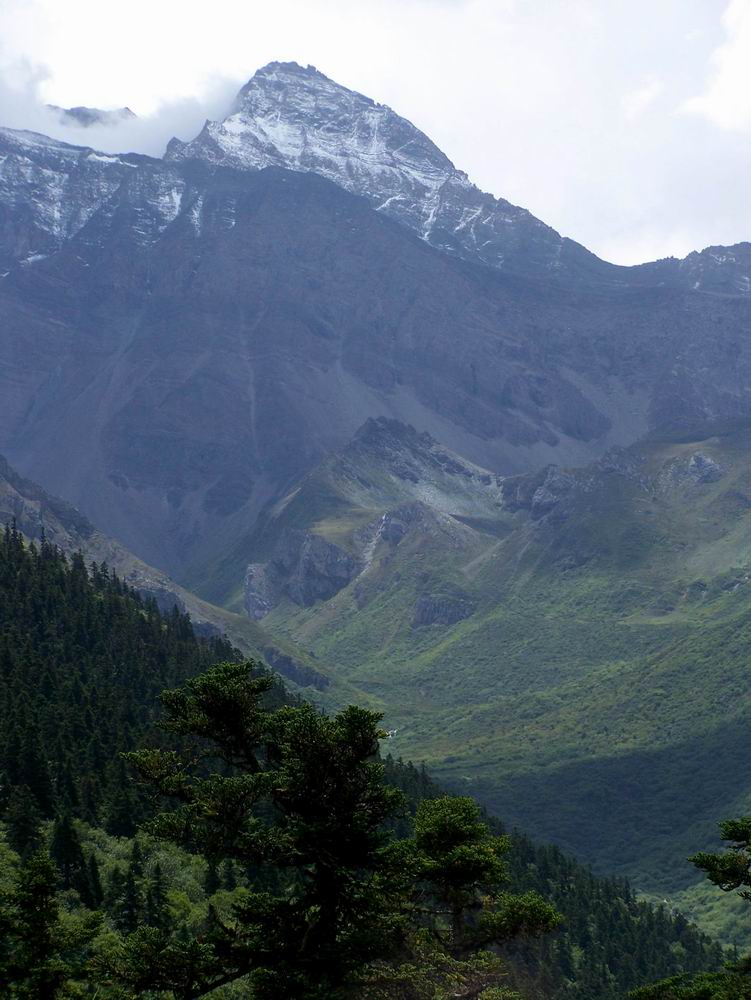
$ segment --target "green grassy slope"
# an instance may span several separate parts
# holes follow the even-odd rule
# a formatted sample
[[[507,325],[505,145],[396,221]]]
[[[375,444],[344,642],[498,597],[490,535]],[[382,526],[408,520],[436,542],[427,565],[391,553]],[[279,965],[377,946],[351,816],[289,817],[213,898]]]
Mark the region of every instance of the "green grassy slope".
[[[500,814],[592,862],[598,870],[629,874],[644,891],[677,900],[696,880],[684,857],[713,840],[716,818],[751,806],[751,786],[747,767],[751,706],[751,428],[740,424],[680,438],[651,439],[581,471],[551,471],[503,482],[496,508],[468,514],[457,495],[453,515],[445,495],[438,511],[424,495],[412,520],[376,490],[356,498],[325,468],[315,483],[315,501],[308,502],[304,482],[285,509],[298,525],[342,545],[353,544],[353,527],[385,515],[405,522],[399,538],[378,537],[361,574],[331,598],[303,608],[284,598],[263,621],[264,628],[311,651],[332,682],[323,699],[330,704],[356,699],[384,709],[396,752],[425,760],[443,780],[473,792]],[[463,620],[420,623],[417,610],[424,599],[472,607]],[[382,457],[372,457],[374,482],[382,480]],[[266,524],[266,553],[279,521]],[[321,476],[337,501],[327,506]]]

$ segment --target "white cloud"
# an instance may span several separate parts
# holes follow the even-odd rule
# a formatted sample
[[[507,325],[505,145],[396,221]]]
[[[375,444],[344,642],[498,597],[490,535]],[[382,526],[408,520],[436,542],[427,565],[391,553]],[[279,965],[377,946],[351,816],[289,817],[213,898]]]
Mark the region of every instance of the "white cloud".
[[[621,101],[621,105],[625,118],[629,121],[633,121],[645,112],[655,101],[663,91],[663,85],[660,80],[652,78],[633,90],[624,95]]]
[[[724,129],[751,130],[751,0],[731,0],[723,17],[727,40],[713,53],[711,78],[705,92],[686,101],[682,106],[682,110],[704,116],[716,125]]]
[[[68,122],[46,106],[39,95],[47,76],[38,69],[16,66],[10,83],[0,78],[0,125],[39,132],[75,145],[88,146],[107,152],[135,151],[155,156],[163,155],[166,144],[174,135],[187,140],[196,135],[207,118],[223,117],[229,109],[238,89],[236,83],[220,79],[209,81],[201,99],[191,97],[169,100],[157,105],[151,113],[112,125],[96,125],[85,127]],[[101,107],[104,102],[90,102]]]

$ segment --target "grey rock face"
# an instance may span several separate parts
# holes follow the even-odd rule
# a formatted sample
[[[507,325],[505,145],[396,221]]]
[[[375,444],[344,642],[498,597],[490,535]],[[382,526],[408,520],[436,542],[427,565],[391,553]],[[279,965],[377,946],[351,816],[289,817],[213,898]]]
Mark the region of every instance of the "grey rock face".
[[[394,505],[398,501],[424,501],[441,512],[469,516],[492,516],[500,506],[500,478],[450,452],[425,431],[419,432],[413,427],[398,420],[380,417],[369,418],[357,432],[352,440],[330,465],[329,476],[349,499],[373,507]]]
[[[700,251],[694,251],[682,259],[671,258],[638,266],[630,269],[630,278],[634,283],[645,280],[653,284],[656,280],[666,284],[678,286],[694,291],[746,296],[751,294],[751,242],[742,242],[732,246],[711,246]]]
[[[696,482],[703,483],[710,483],[720,480],[723,476],[723,471],[719,464],[709,457],[701,452],[697,452],[690,457],[688,468],[688,473]]]
[[[566,520],[567,512],[566,501],[571,495],[576,486],[574,478],[563,470],[551,467],[548,471],[543,482],[535,490],[531,499],[530,508],[532,519],[536,521],[546,517],[552,517],[558,521]]]
[[[475,604],[467,595],[455,594],[422,595],[416,603],[412,623],[413,629],[429,625],[453,625],[471,616],[475,609]]]
[[[83,106],[64,108],[54,105],[46,105],[50,110],[58,114],[60,120],[66,124],[70,124],[86,128],[96,125],[102,125],[113,126],[137,117],[131,109],[127,107],[108,110]]]
[[[281,598],[282,588],[274,573],[269,571],[266,565],[261,563],[253,563],[248,565],[245,576],[244,585],[244,606],[248,615],[255,620],[260,620],[270,613]]]
[[[177,215],[184,186],[176,173],[165,170],[161,162],[135,155],[111,155],[53,140],[39,134],[0,128],[0,266],[7,268],[17,266],[32,267],[62,248],[72,238],[78,236],[86,243],[84,231],[97,215],[115,213],[119,198],[139,189],[146,204],[142,206],[141,239],[147,241],[160,233]]]
[[[284,591],[294,603],[305,606],[330,598],[345,586],[357,575],[359,564],[349,553],[319,536],[303,531],[290,531],[284,535],[274,557],[273,568],[284,580]]]
[[[408,227],[432,245],[467,259],[510,272],[562,278],[570,282],[605,283],[617,286],[662,284],[691,290],[751,295],[751,243],[707,248],[681,259],[671,258],[631,268],[609,265],[575,242],[562,236],[524,209],[478,189],[421,130],[389,108],[336,83],[312,66],[274,62],[258,70],[238,95],[232,111],[223,121],[207,122],[199,136],[187,143],[172,139],[166,153],[166,160],[195,159],[245,170],[271,166],[316,173],[365,198],[378,210]]]
[[[688,458],[673,459],[660,472],[657,477],[657,488],[662,491],[674,489],[684,489],[699,485],[710,484],[723,478],[725,473],[723,468],[713,459],[703,452],[697,451]]]
[[[250,616],[260,620],[273,609],[284,596],[296,604],[306,607],[333,596],[352,581],[361,569],[359,562],[349,553],[319,536],[306,531],[290,530],[284,532],[277,543],[272,557],[267,564],[250,564],[245,579],[245,607]]]

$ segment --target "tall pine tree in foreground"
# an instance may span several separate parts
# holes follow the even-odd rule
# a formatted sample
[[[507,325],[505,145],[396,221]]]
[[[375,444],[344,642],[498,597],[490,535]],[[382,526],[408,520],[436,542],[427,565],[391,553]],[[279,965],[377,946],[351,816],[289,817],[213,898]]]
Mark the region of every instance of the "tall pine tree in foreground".
[[[634,992],[632,1000],[751,1000],[751,955],[729,967],[723,972],[706,972],[696,976],[682,975]],[[726,892],[737,892],[742,898],[751,901],[751,815],[721,822],[719,827],[722,839],[728,843],[728,849],[717,853],[701,852],[688,859],[698,868],[704,871],[711,882]]]
[[[384,768],[377,755],[381,732],[379,714],[352,706],[330,718],[309,705],[285,706],[270,712],[263,702],[273,682],[251,665],[226,663],[164,695],[165,729],[181,740],[184,751],[145,750],[128,755],[144,780],[177,805],[151,823],[152,832],[214,862],[228,858],[253,873],[253,887],[234,908],[231,921],[214,914],[208,934],[186,943],[172,939],[157,927],[143,928],[128,938],[114,971],[136,993],[151,990],[190,999],[206,995],[220,985],[243,979],[256,1000],[332,1000],[364,995],[435,996],[442,982],[455,984],[468,977],[477,983],[473,996],[500,983],[503,971],[487,948],[521,933],[538,934],[555,927],[558,915],[536,892],[517,897],[503,892],[505,839],[491,835],[470,800],[445,798],[424,802],[416,817],[414,837],[398,841],[386,832],[388,821],[403,809],[402,795],[384,783]]]

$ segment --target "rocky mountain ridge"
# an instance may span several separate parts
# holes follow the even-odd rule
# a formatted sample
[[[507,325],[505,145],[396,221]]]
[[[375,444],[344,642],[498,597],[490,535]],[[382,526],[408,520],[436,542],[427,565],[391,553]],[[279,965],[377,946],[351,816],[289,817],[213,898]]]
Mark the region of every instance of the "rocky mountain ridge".
[[[222,121],[207,122],[199,136],[187,144],[173,138],[166,151],[166,160],[200,159],[213,164],[253,170],[271,166],[316,173],[369,200],[373,207],[406,225],[430,244],[495,267],[514,267],[515,258],[522,256],[525,269],[546,274],[570,263],[569,259],[591,257],[583,248],[564,239],[525,210],[480,191],[425,134],[389,108],[336,83],[314,68],[291,63],[272,63],[258,71],[240,91],[231,114]]]
[[[137,117],[133,111],[127,107],[112,109],[105,109],[83,106],[77,106],[66,108],[55,105],[47,105],[48,109],[57,114],[61,122],[85,128],[98,125],[114,126]]]
[[[577,283],[619,286],[667,285],[696,290],[745,295],[751,292],[749,244],[706,248],[680,260],[670,258],[634,267],[621,267],[606,263],[575,242],[560,235],[524,209],[479,190],[424,133],[394,111],[331,80],[314,67],[275,62],[259,69],[240,91],[228,116],[220,121],[208,121],[193,141],[171,140],[161,164],[197,159],[210,165],[254,171],[274,166],[289,170],[317,173],[348,191],[367,198],[373,208],[400,222],[439,250],[512,273]],[[36,260],[75,234],[96,211],[104,207],[123,181],[122,169],[150,159],[132,154],[110,155],[60,142],[37,134],[0,128],[0,225],[3,205],[31,213],[36,232],[11,249],[11,261]],[[115,126],[134,115],[127,107],[108,111],[84,107],[55,109],[83,128],[96,123]],[[168,219],[181,194],[170,171],[152,196],[159,214]]]
[[[446,450],[428,434],[389,418],[368,419],[342,451],[331,456],[262,515],[250,544],[256,556],[266,552],[266,561],[250,563],[245,571],[243,607],[252,618],[262,619],[285,599],[300,607],[309,607],[331,598],[354,581],[364,577],[381,547],[396,548],[407,533],[438,534],[455,547],[467,544],[472,533],[465,523],[493,521],[502,507],[502,479]],[[425,595],[415,614],[423,625],[437,616],[459,618],[471,602],[457,603],[447,598],[437,608],[432,595]]]

